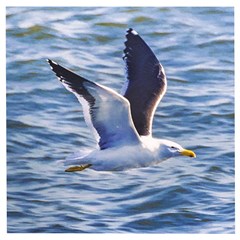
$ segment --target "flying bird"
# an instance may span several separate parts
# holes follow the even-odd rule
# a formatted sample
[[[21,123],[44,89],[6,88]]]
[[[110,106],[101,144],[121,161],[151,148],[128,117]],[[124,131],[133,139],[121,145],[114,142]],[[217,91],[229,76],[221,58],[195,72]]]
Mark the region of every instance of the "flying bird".
[[[74,94],[82,105],[85,122],[92,131],[97,141],[97,147],[87,152],[79,151],[70,155],[65,161],[65,165],[71,165],[65,171],[69,172],[80,171],[89,168],[99,171],[121,171],[135,168],[146,167],[157,164],[172,157],[182,156],[197,157],[193,151],[185,149],[180,145],[172,141],[164,139],[157,139],[152,137],[152,124],[155,111],[166,91],[167,85],[167,79],[163,67],[160,63],[151,49],[139,35],[136,31],[131,28],[126,33],[125,47],[123,57],[126,69],[126,81],[121,94],[109,88],[98,83],[95,83],[82,77],[63,67],[57,63],[49,59],[47,60],[51,68],[65,88]]]

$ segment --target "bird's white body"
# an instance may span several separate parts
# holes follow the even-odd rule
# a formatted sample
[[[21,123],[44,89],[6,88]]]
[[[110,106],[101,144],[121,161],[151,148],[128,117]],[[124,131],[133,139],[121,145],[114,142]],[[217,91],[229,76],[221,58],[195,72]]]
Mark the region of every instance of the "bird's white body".
[[[175,156],[179,156],[179,152],[183,151],[182,147],[174,142],[163,139],[156,139],[149,137],[141,137],[141,144],[132,145],[124,146],[120,146],[104,150],[96,149],[92,151],[88,152],[84,152],[80,151],[73,154],[68,157],[65,161],[65,165],[79,165],[92,164],[91,168],[98,171],[120,171],[135,168],[146,167],[157,164],[171,157]]]

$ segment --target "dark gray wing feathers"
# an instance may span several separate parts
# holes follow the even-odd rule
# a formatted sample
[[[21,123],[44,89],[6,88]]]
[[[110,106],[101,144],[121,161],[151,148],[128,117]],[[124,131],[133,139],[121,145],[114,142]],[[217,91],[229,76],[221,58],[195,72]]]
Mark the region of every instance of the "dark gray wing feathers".
[[[157,105],[163,96],[166,90],[166,84],[167,86],[166,77],[163,68],[152,51],[149,47],[139,35],[132,29],[127,30],[124,53],[123,59],[126,65],[126,74],[128,85],[124,95],[130,102],[132,118],[139,135],[144,135],[142,136],[150,135],[152,130],[152,121],[155,110]]]

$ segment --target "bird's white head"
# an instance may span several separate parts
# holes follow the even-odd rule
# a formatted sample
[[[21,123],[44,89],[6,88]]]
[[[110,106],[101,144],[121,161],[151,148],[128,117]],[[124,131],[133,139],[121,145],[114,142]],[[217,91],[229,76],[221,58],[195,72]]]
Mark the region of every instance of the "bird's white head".
[[[176,143],[168,140],[160,140],[159,153],[159,157],[163,160],[165,160],[172,157],[183,156],[194,157],[195,159],[196,155],[193,151],[185,149],[183,147]]]

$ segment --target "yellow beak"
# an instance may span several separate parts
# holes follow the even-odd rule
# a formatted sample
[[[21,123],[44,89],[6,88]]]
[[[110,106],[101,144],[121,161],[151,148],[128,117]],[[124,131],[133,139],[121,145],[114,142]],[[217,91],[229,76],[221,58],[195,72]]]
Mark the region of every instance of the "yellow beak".
[[[192,157],[196,158],[196,154],[192,151],[191,150],[183,149],[184,150],[180,151],[180,154],[184,156]]]

